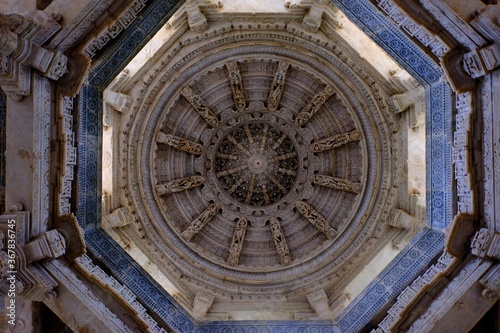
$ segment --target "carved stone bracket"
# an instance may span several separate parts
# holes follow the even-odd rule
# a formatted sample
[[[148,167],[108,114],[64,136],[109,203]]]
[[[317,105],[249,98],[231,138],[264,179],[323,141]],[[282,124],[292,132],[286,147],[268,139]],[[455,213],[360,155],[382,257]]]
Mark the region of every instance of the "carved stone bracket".
[[[208,8],[215,8],[217,9],[222,8],[222,2],[214,0],[188,0],[176,15],[170,22],[170,26],[177,27],[187,18],[188,24],[192,32],[200,32],[205,31],[208,27],[207,17],[203,14],[202,9],[203,7]]]
[[[195,176],[187,177],[170,181],[156,186],[156,190],[159,196],[168,193],[173,193],[183,191],[194,188],[200,186],[205,182],[205,177],[197,175]]]
[[[276,111],[279,105],[283,91],[284,86],[286,77],[286,73],[289,67],[289,63],[284,61],[279,61],[277,70],[274,76],[273,83],[272,83],[268,98],[268,104],[267,106],[269,111]]]
[[[495,43],[483,48],[473,50],[469,52],[464,55],[462,64],[465,71],[474,79],[481,77],[492,71],[500,66],[500,43]]]
[[[171,134],[166,134],[162,132],[158,132],[157,137],[157,142],[165,144],[170,146],[181,151],[182,151],[198,155],[203,154],[204,150],[203,146],[200,144],[189,140],[178,137]]]
[[[349,132],[340,134],[324,139],[313,142],[310,146],[310,150],[313,152],[320,152],[343,146],[351,142],[358,141],[361,139],[361,133],[357,130]]]
[[[455,217],[451,225],[447,236],[445,248],[447,252],[459,258],[460,258],[470,253],[470,244],[472,237],[476,231],[476,225],[474,216],[470,214],[466,213],[458,213]]]
[[[323,289],[320,289],[306,295],[307,299],[319,318],[324,319],[330,318],[333,314],[329,306],[328,301],[328,297]]]
[[[238,110],[242,110],[246,107],[246,103],[243,84],[242,78],[236,62],[230,62],[226,64],[226,66],[228,72],[230,88],[233,95],[233,99],[236,107]]]
[[[188,101],[193,107],[196,112],[212,127],[217,127],[218,123],[218,120],[211,109],[204,103],[200,96],[194,94],[194,93],[190,87],[185,87],[181,93]]]
[[[495,232],[495,231],[484,228],[482,228],[478,231],[477,231],[471,243],[471,253],[476,256],[483,258],[489,259],[500,260],[500,234]]]
[[[402,210],[398,209],[394,209],[391,213],[389,217],[388,224],[393,227],[404,230],[393,240],[393,245],[397,248],[401,248],[410,241],[413,236],[425,226],[422,221],[409,214]]]
[[[337,234],[337,230],[329,225],[329,224],[319,213],[314,210],[312,206],[302,201],[296,201],[295,206],[300,213],[305,218],[313,225],[324,234],[329,239],[333,239]]]
[[[215,299],[215,296],[205,292],[198,291],[193,302],[193,314],[195,318],[199,320],[206,316]]]
[[[269,222],[270,222],[271,233],[275,246],[277,252],[280,258],[280,264],[284,266],[290,264],[291,260],[290,251],[282,228],[279,222],[275,217],[271,217]]]
[[[192,221],[190,226],[182,232],[182,237],[190,241],[195,235],[199,233],[207,223],[214,219],[218,212],[220,208],[219,204],[215,203],[207,207],[196,219]]]
[[[307,105],[301,109],[295,120],[296,126],[304,126],[321,107],[325,102],[327,102],[330,97],[335,94],[333,87],[327,85],[322,91],[315,95]]]
[[[42,11],[35,11],[29,15],[29,18],[16,14],[4,15],[0,13],[0,38],[2,46],[0,48],[0,84],[3,90],[19,101],[23,96],[31,95],[31,68],[38,70],[41,74],[53,80],[57,80],[67,72],[67,57],[58,51],[54,51],[41,47],[48,39],[60,29],[60,25],[54,20],[54,17]]]
[[[132,215],[126,207],[122,207],[115,210],[110,214],[106,216],[103,216],[101,221],[103,229],[119,228],[133,223],[133,219]]]
[[[390,97],[389,101],[395,113],[399,113],[410,109],[410,126],[413,128],[417,128],[424,125],[425,119],[425,91],[423,87],[420,87],[400,94],[394,95]]]
[[[227,259],[227,263],[232,266],[237,266],[239,262],[239,258],[243,245],[244,239],[246,234],[248,223],[245,218],[241,218],[237,220],[232,239],[229,249],[229,254]]]
[[[323,18],[326,14],[332,23],[334,28],[338,29],[343,26],[343,21],[345,18],[338,8],[334,6],[327,0],[303,0],[296,3],[293,1],[286,1],[285,4],[286,7],[291,9],[296,8],[308,8],[309,10],[305,15],[302,22],[302,27],[306,30],[313,33],[317,32],[321,26]]]

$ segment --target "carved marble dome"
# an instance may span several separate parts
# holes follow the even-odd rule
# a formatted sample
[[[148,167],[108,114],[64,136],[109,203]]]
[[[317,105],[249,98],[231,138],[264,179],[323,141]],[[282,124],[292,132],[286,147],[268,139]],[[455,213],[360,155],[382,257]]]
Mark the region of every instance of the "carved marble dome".
[[[397,125],[377,81],[381,76],[368,65],[360,66],[360,59],[347,43],[323,37],[313,37],[294,23],[246,23],[239,24],[223,23],[201,35],[188,31],[173,45],[151,59],[142,74],[144,83],[131,87],[137,97],[123,130],[121,164],[125,197],[138,225],[139,241],[147,253],[158,253],[152,260],[192,289],[207,291],[223,300],[246,302],[298,300],[320,288],[341,290],[395,233],[385,225],[395,203],[393,186],[398,183],[400,163],[397,153],[400,143],[390,138]],[[135,76],[131,81],[140,82]]]

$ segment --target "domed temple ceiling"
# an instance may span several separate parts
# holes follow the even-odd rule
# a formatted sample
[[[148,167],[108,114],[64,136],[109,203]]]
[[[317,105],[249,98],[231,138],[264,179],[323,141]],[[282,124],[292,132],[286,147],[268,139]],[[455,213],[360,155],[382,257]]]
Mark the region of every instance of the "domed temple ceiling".
[[[301,304],[295,312],[303,312],[327,296],[332,301],[341,296],[364,267],[402,231],[389,225],[399,201],[398,194],[408,190],[408,176],[402,151],[408,144],[407,124],[400,121],[388,99],[402,90],[390,80],[387,68],[378,70],[355,51],[351,45],[331,28],[329,34],[308,32],[292,15],[277,18],[268,13],[254,14],[251,22],[228,22],[231,13],[221,13],[208,31],[198,33],[168,25],[160,47],[138,66],[136,61],[107,88],[127,93],[129,112],[113,119],[105,111],[103,156],[117,165],[114,176],[118,185],[110,184],[103,169],[103,191],[132,213],[133,231],[122,237],[110,232],[126,248],[133,244],[163,275],[184,304],[190,304],[201,291],[210,304],[238,303],[241,311],[253,312],[260,301],[276,305]],[[380,271],[398,251],[373,263]],[[294,309],[287,314],[267,314],[268,319],[289,319]],[[316,316],[331,318],[331,312],[316,309]],[[374,58],[388,58],[379,48]]]

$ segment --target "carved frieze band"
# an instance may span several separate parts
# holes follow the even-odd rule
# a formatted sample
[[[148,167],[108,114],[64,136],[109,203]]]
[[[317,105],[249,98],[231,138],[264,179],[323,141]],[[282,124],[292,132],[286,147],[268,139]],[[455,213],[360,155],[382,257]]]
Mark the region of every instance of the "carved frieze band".
[[[268,102],[268,111],[276,111],[279,105],[283,91],[286,77],[286,73],[289,67],[289,63],[284,61],[279,61],[277,70],[274,76],[273,82],[269,93]]]
[[[59,110],[59,132],[61,144],[61,168],[59,178],[57,200],[58,214],[61,216],[70,213],[70,201],[72,189],[72,182],[74,178],[74,167],[77,161],[77,149],[75,146],[75,134],[73,130],[73,118],[72,114],[73,108],[73,98],[64,95],[60,100]]]
[[[185,87],[181,93],[186,99],[193,107],[196,112],[212,127],[217,127],[218,123],[218,119],[210,108],[206,106],[201,97],[195,94],[190,87]]]
[[[357,194],[361,193],[362,187],[362,183],[355,183],[348,180],[319,174],[312,175],[312,182],[315,184],[326,187],[339,190],[350,192]]]
[[[304,126],[320,108],[331,96],[335,93],[333,87],[328,84],[322,91],[315,95],[307,105],[303,107],[297,116],[295,120],[296,126]]]
[[[291,258],[289,248],[282,228],[277,218],[271,217],[269,221],[270,223],[271,234],[275,245],[276,250],[280,258],[280,265],[287,265],[291,263]]]
[[[418,24],[403,11],[391,0],[377,0],[378,6],[380,8],[399,26],[407,33],[411,36],[419,40],[422,44],[431,49],[432,53],[439,57],[445,55],[449,50],[448,46],[438,37],[432,34],[424,27]]]
[[[190,241],[195,235],[199,233],[207,223],[214,219],[220,208],[220,204],[215,203],[208,206],[196,219],[192,221],[190,226],[182,232],[182,237]]]
[[[310,146],[310,150],[313,152],[320,152],[343,146],[351,142],[358,141],[361,139],[361,133],[357,130],[349,132],[340,134],[324,139],[313,142]]]
[[[472,167],[472,156],[470,140],[471,135],[473,110],[471,96],[470,92],[456,95],[456,107],[457,111],[456,120],[456,128],[454,133],[453,152],[453,161],[456,181],[458,201],[458,211],[465,213],[474,214],[474,198],[475,196],[473,188]]]
[[[30,234],[33,237],[48,230],[49,218],[49,206],[50,162],[50,142],[51,120],[51,85],[49,80],[36,73],[34,75],[34,93],[33,124],[34,128],[33,135],[34,150],[33,159],[33,197],[32,220]]]
[[[397,298],[396,303],[388,310],[387,315],[379,324],[377,329],[373,329],[370,333],[388,332],[392,332],[394,328],[397,328],[398,323],[405,318],[405,314],[404,310],[409,308],[410,305],[419,300],[421,295],[422,295],[441,278],[445,277],[458,262],[458,259],[445,251],[438,260],[436,264],[432,265],[425,273],[414,280],[412,284],[405,288]]]
[[[157,138],[157,142],[165,144],[170,146],[181,151],[182,151],[198,155],[202,154],[204,150],[202,145],[198,143],[169,134],[166,134],[162,132],[158,132]]]
[[[230,62],[226,64],[226,66],[228,72],[230,88],[233,95],[233,99],[236,107],[239,110],[243,110],[246,105],[243,83],[241,75],[236,62]]]
[[[327,221],[316,211],[315,211],[313,207],[306,203],[302,201],[296,201],[295,206],[300,213],[305,218],[314,226],[324,234],[329,239],[333,239],[337,234],[337,230],[331,227]]]
[[[229,254],[227,259],[227,263],[232,266],[237,266],[239,262],[239,258],[243,245],[244,239],[246,234],[248,223],[245,218],[239,218],[236,223],[235,230],[234,229],[232,240],[229,249]]]
[[[192,176],[173,180],[162,184],[156,185],[156,190],[159,196],[168,193],[173,193],[183,191],[197,187],[201,185],[205,182],[205,178],[202,176],[196,175]]]
[[[136,315],[136,318],[142,322],[147,327],[149,332],[162,333],[166,333],[165,329],[161,328],[153,318],[147,313],[147,309],[138,301],[136,295],[128,288],[119,282],[112,276],[108,275],[98,266],[94,264],[91,258],[85,254],[75,260],[77,266],[82,273],[89,279],[96,282],[107,290],[111,290],[114,295],[120,299],[131,308]]]
[[[94,57],[98,50],[102,49],[110,40],[115,38],[124,30],[136,19],[139,12],[145,7],[147,0],[134,0],[129,7],[122,11],[122,12],[114,23],[108,28],[104,31],[99,34],[99,36],[91,40],[83,49],[83,53],[90,58]]]

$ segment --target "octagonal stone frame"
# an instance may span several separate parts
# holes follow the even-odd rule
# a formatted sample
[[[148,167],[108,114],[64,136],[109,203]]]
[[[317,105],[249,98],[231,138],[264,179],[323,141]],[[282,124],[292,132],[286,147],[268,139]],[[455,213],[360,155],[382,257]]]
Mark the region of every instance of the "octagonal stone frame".
[[[236,331],[241,332],[258,331],[258,327],[265,327],[272,331],[292,332],[298,330],[302,332],[336,332],[339,328],[344,332],[357,332],[385,307],[435,259],[443,249],[444,241],[443,231],[452,220],[453,213],[451,145],[452,140],[452,91],[446,84],[440,81],[441,71],[438,64],[410,39],[404,32],[367,0],[331,0],[341,11],[426,88],[426,163],[427,185],[426,202],[428,227],[419,233],[413,240],[365,289],[340,315],[334,322],[330,321],[255,321],[213,322],[206,324],[199,324],[106,233],[100,228],[101,208],[101,166],[103,90],[147,42],[166,22],[183,2],[152,0],[131,25],[109,44],[104,52],[94,63],[90,71],[88,81],[79,92],[77,121],[78,127],[78,199],[76,212],[80,225],[84,228],[87,247],[94,257],[108,267],[112,275],[134,292],[145,307],[154,313],[175,332],[197,332]]]

